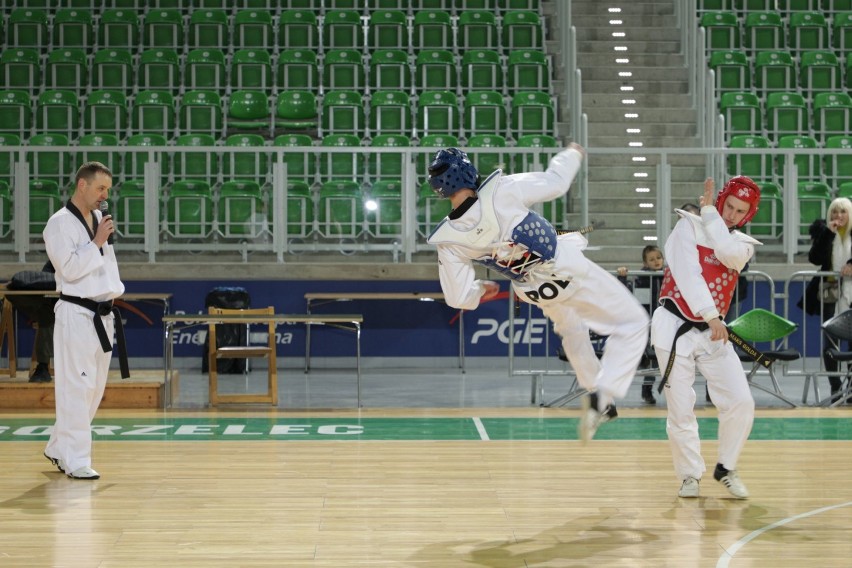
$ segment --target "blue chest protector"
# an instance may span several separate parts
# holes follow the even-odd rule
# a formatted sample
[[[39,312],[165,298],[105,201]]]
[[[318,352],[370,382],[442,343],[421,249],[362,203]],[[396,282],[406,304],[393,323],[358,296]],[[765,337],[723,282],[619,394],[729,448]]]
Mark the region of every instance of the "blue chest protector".
[[[478,263],[502,274],[515,281],[523,282],[530,270],[544,262],[552,260],[555,256],[557,241],[557,233],[551,223],[534,211],[530,211],[523,221],[514,227],[511,236],[511,242],[495,247],[492,256],[474,260]]]

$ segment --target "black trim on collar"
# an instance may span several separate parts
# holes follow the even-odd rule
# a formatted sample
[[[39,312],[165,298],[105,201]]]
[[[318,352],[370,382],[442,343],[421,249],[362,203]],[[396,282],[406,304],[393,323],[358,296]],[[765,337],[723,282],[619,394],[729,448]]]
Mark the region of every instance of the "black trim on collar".
[[[478,196],[471,196],[466,199],[460,206],[450,212],[448,219],[455,220],[459,218],[470,209],[471,206],[478,200]]]
[[[98,228],[98,220],[93,210],[91,213],[92,219],[92,229],[90,229],[83,216],[80,210],[74,205],[70,199],[66,204],[66,208],[82,223],[92,241],[94,240],[94,235]],[[102,248],[98,248],[102,257],[104,253]]]

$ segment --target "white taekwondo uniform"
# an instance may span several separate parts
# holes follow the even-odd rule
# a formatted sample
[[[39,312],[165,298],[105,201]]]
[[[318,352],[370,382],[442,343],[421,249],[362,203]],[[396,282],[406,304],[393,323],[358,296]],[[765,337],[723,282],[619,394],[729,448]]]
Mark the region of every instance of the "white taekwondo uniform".
[[[621,398],[626,394],[646,345],[649,319],[646,311],[622,283],[583,255],[582,251],[587,245],[586,238],[577,233],[556,236],[549,224],[540,217],[531,224],[546,223],[556,243],[548,260],[521,267],[511,282],[515,293],[524,301],[540,307],[545,315],[551,320],[581,385],[589,391],[598,391],[602,408],[614,398]],[[530,208],[533,204],[556,199],[567,192],[581,165],[582,153],[568,148],[554,156],[546,171],[510,175],[494,172],[477,190],[478,199],[456,219],[452,214],[441,223],[429,238],[429,243],[437,245],[440,281],[447,303],[455,308],[473,310],[478,306],[485,287],[476,277],[472,260],[497,270],[519,260],[518,252],[527,250],[514,236],[530,219]],[[599,361],[589,339],[589,329],[602,336],[608,336],[603,356]]]
[[[56,421],[45,451],[47,456],[64,460],[67,473],[83,467],[91,467],[91,424],[104,392],[112,353],[103,351],[93,323],[93,311],[60,299],[55,306],[54,354],[56,413]],[[94,244],[86,226],[66,206],[54,214],[49,220],[43,232],[47,253],[56,271],[57,291],[67,295],[90,299],[98,302],[111,300],[123,294],[125,289],[120,277],[113,246],[107,243],[100,249]],[[114,315],[101,316],[108,338],[114,336]],[[103,214],[96,210],[94,214],[99,223]]]
[[[661,369],[666,369],[676,332],[688,320],[702,324],[725,315],[731,303],[739,273],[751,258],[758,241],[736,230],[730,232],[714,205],[701,207],[701,217],[680,210],[676,212],[682,217],[675,226],[665,244],[666,269],[660,295],[661,308],[655,310],[652,320],[651,339]],[[719,428],[718,462],[729,470],[736,470],[738,458],[751,430],[754,416],[754,404],[741,362],[730,342],[711,341],[711,330],[692,328],[677,339],[675,359],[665,389],[668,410],[667,427],[676,475],[682,481],[689,477],[700,479],[706,468],[701,455],[697,421],[694,410],[696,396],[693,386],[697,369],[706,378],[710,396],[718,410]],[[670,311],[675,306],[681,317]]]

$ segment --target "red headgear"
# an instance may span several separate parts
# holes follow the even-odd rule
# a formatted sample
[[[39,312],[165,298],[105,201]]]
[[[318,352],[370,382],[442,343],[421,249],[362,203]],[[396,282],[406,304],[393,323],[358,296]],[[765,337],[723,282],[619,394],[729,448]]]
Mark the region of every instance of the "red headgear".
[[[753,180],[746,176],[737,176],[730,179],[719,193],[716,200],[715,205],[720,215],[723,213],[723,207],[728,196],[733,196],[750,204],[750,209],[738,226],[741,227],[751,220],[757,212],[760,199],[760,189]]]

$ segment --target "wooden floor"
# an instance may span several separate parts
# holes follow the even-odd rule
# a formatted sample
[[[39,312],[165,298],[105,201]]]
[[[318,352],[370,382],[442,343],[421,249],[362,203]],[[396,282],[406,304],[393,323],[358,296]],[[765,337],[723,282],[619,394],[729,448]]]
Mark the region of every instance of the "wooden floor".
[[[112,441],[108,429],[95,442],[95,467],[103,477],[94,482],[67,479],[42,458],[44,429],[37,424],[51,424],[52,413],[14,412],[0,413],[0,435],[11,433],[9,424],[25,421],[37,426],[17,427],[15,439],[0,439],[0,563],[1,567],[325,567],[486,567],[490,568],[612,566],[849,567],[852,561],[852,441],[800,440],[754,440],[747,444],[740,471],[753,496],[747,501],[734,500],[707,474],[700,499],[678,499],[668,445],[664,440],[596,440],[584,447],[575,440],[529,440],[519,431],[515,440],[418,440],[300,439],[297,425],[320,417],[329,424],[353,424],[360,419],[491,416],[539,418],[544,421],[577,417],[577,410],[552,409],[424,410],[407,409],[398,411],[284,412],[162,412],[142,410],[102,410],[97,418],[125,425],[128,436]],[[285,418],[293,438],[248,440],[205,436],[205,424],[250,420],[270,426]],[[193,426],[183,430],[198,440],[127,439],[133,427],[186,418]],[[833,410],[766,411],[759,415],[780,419],[817,417],[838,421],[844,431],[852,421],[852,408]],[[625,410],[626,415],[663,419],[662,411]],[[715,463],[715,441],[702,446],[708,464]]]

